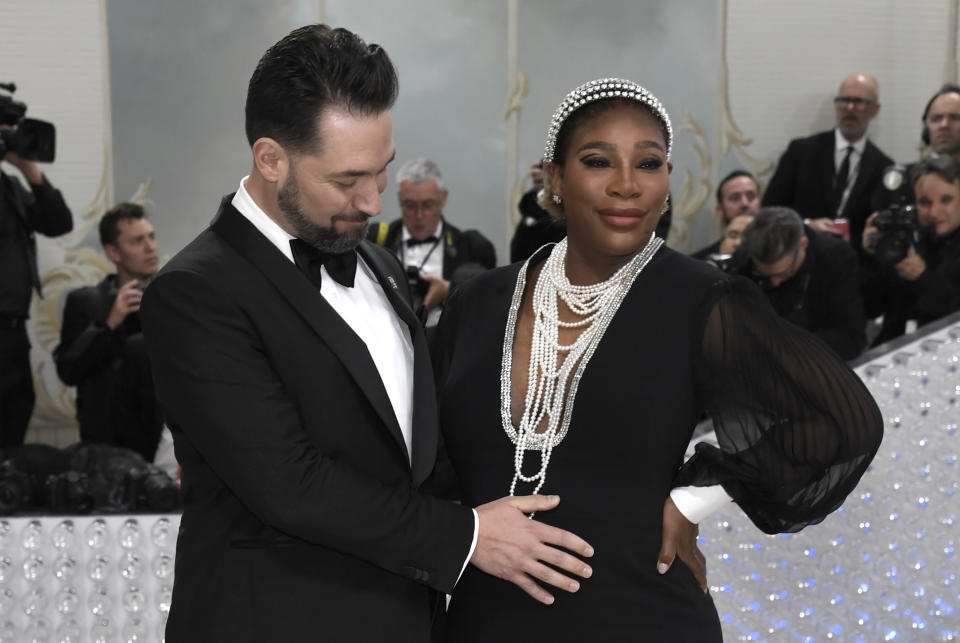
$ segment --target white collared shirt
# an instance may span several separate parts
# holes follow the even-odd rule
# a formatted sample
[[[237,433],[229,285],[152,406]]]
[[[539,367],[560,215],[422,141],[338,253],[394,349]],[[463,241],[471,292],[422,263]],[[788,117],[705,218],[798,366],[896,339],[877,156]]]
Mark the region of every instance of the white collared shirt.
[[[397,251],[398,258],[405,267],[410,266],[418,267],[421,273],[434,277],[443,278],[443,265],[444,251],[443,223],[442,218],[433,234],[438,242],[422,243],[411,247],[407,247],[407,241],[413,239],[406,227],[401,224],[402,232],[400,245]],[[428,312],[425,326],[430,327],[436,326],[442,313],[442,305],[436,307]]]
[[[349,288],[340,284],[327,274],[326,268],[321,268],[321,295],[360,338],[364,343],[376,366],[401,430],[409,459],[412,455],[413,378],[413,345],[408,326],[398,317],[376,278],[359,254],[354,287]],[[256,204],[245,188],[246,176],[241,182],[231,204],[293,263],[293,257],[290,242],[294,237],[285,231]]]
[[[328,275],[325,267],[321,269],[321,285],[320,294],[364,342],[375,364],[400,426],[408,456],[412,458],[413,370],[414,356],[412,340],[407,326],[396,314],[379,283],[359,253],[354,288],[344,287]],[[289,241],[295,238],[285,231],[258,206],[246,190],[245,183],[248,177],[243,177],[231,204],[292,262],[294,261]],[[458,581],[473,555],[478,541],[479,515],[473,508],[474,527],[471,545],[460,571]]]
[[[844,138],[839,129],[835,128],[835,138],[834,177],[838,171],[847,153],[847,148],[852,146],[853,150],[850,156],[849,169],[846,186],[834,216],[841,216],[859,172],[861,162],[867,140],[866,134],[853,144]]]

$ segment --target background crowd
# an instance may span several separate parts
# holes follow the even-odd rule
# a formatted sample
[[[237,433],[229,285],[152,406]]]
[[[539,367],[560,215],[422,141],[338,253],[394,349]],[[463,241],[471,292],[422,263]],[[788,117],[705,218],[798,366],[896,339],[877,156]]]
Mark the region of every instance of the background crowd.
[[[960,308],[960,86],[944,85],[922,106],[924,156],[920,162],[899,164],[869,140],[869,124],[881,109],[878,80],[868,73],[853,73],[842,80],[834,97],[835,128],[791,140],[765,187],[743,168],[728,173],[716,186],[714,211],[722,229],[721,237],[692,255],[758,282],[778,314],[816,335],[847,361],[857,358],[868,346],[885,342]],[[160,265],[155,232],[141,204],[120,203],[103,215],[98,228],[103,251],[116,268],[106,279],[70,293],[63,308],[60,343],[54,354],[57,373],[65,384],[77,387],[77,417],[80,441],[132,449],[149,463],[156,459],[175,475],[176,468],[155,396],[138,317],[140,296]],[[36,265],[34,234],[55,236],[70,232],[74,223],[64,200],[34,162],[6,148],[0,183],[0,239],[3,276],[0,285],[0,348],[4,365],[0,386],[0,447],[21,445],[34,403],[26,327],[30,298],[41,290]],[[461,229],[445,211],[449,190],[436,161],[412,157],[395,170],[400,219],[370,224],[367,239],[390,250],[404,266],[421,320],[432,334],[450,291],[466,278],[498,264],[493,244],[477,230]],[[511,240],[509,261],[522,261],[542,245],[564,238],[565,224],[543,211],[535,200],[541,188],[541,168],[538,162],[530,169],[534,185],[518,202],[519,220]],[[658,236],[669,238],[672,212],[665,212],[657,228]],[[23,113],[0,125],[6,129],[16,127]],[[17,168],[26,184],[8,171]]]

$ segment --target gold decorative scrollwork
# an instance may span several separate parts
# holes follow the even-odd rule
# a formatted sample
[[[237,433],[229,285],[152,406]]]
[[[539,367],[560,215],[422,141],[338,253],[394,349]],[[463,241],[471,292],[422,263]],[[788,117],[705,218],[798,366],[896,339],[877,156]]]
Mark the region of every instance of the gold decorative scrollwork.
[[[712,189],[709,179],[712,161],[708,143],[702,129],[685,109],[680,109],[682,124],[680,131],[692,133],[694,137],[693,148],[699,160],[698,178],[695,180],[689,168],[685,168],[683,174],[684,179],[681,190],[673,196],[672,220],[667,244],[674,249],[689,249],[692,241],[692,222],[696,214],[703,206],[709,196]]]

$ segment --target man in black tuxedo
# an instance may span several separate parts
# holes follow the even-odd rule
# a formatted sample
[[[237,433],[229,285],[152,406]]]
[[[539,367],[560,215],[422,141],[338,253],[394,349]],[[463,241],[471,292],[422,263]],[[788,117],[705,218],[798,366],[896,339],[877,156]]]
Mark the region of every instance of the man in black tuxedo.
[[[368,235],[369,240],[390,249],[406,269],[411,282],[415,310],[422,304],[425,315],[425,325],[431,329],[436,326],[452,284],[463,280],[462,276],[496,267],[495,250],[492,243],[477,230],[461,230],[449,222],[442,212],[449,194],[437,164],[424,157],[405,162],[397,172],[396,179],[402,218],[389,223],[381,223],[370,227]]]
[[[882,171],[894,162],[866,137],[869,122],[876,116],[880,108],[877,83],[872,75],[855,72],[844,79],[834,100],[836,119],[835,129],[791,141],[781,158],[764,194],[763,205],[778,205],[791,207],[805,219],[810,228],[821,233],[839,235],[843,230],[833,222],[840,217],[849,221],[849,242],[858,252],[861,247],[861,239],[866,219],[874,210],[870,199],[881,185]]]
[[[398,91],[395,71],[385,51],[346,30],[314,25],[294,30],[264,54],[250,80],[246,105],[246,130],[254,165],[235,193],[224,198],[214,222],[161,270],[143,297],[141,316],[157,391],[182,469],[183,513],[177,546],[176,575],[166,637],[172,641],[428,641],[435,618],[467,562],[515,583],[544,603],[553,599],[534,579],[573,592],[579,585],[565,574],[590,575],[589,566],[568,552],[592,556],[590,546],[572,534],[527,519],[523,512],[552,509],[557,497],[506,498],[472,509],[426,495],[420,488],[435,468],[439,439],[433,381],[423,330],[405,300],[408,294],[405,273],[390,252],[364,241],[368,218],[377,214],[394,148],[390,110]]]

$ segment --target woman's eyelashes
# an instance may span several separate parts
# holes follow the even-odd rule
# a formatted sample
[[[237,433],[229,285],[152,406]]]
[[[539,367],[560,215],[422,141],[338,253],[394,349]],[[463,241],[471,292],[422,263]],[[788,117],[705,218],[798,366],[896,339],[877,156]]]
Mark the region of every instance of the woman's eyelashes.
[[[581,163],[590,168],[607,168],[614,167],[614,162],[605,157],[596,155],[588,155],[580,159]],[[646,157],[636,162],[635,168],[642,170],[654,171],[660,169],[664,164],[663,159],[655,156],[650,157]]]

